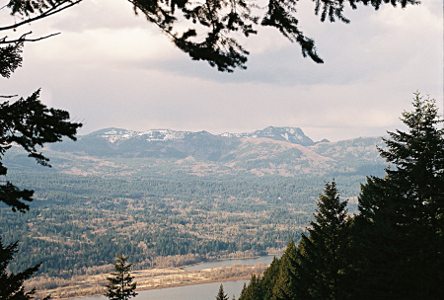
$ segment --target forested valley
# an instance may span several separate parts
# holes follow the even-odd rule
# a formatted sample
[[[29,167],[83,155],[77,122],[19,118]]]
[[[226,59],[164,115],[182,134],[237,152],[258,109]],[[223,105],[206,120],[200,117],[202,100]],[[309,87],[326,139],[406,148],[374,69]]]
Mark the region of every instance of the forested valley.
[[[299,237],[313,216],[318,189],[323,183],[322,178],[259,178],[249,181],[230,180],[222,181],[196,179],[187,181],[154,179],[136,180],[121,178],[104,179],[99,177],[56,174],[50,172],[32,173],[12,173],[9,178],[20,185],[25,184],[35,188],[36,196],[28,213],[16,215],[7,206],[0,209],[0,234],[8,238],[5,242],[20,241],[20,253],[12,266],[13,272],[43,261],[39,272],[47,275],[66,278],[73,275],[84,274],[93,267],[110,264],[119,253],[129,254],[136,268],[151,267],[164,263],[160,258],[177,255],[193,254],[193,261],[182,262],[189,263],[225,257],[241,252],[245,255],[261,255],[272,249],[283,249],[291,236]],[[356,189],[356,183],[343,192],[353,194],[352,186]]]
[[[204,133],[186,133],[184,138],[165,140],[165,131],[160,131],[153,141],[147,141],[147,136],[152,138],[152,131],[142,137],[126,138],[128,131],[109,129],[83,136],[75,143],[64,142],[44,151],[51,159],[52,168],[37,167],[18,147],[12,147],[2,161],[10,168],[7,179],[23,189],[34,189],[35,198],[26,214],[17,214],[5,205],[0,207],[0,232],[7,244],[19,240],[19,254],[10,268],[16,272],[32,264],[43,262],[37,274],[62,278],[99,272],[101,266],[110,265],[119,252],[130,256],[135,269],[170,266],[222,258],[245,257],[282,251],[292,235],[297,240],[313,218],[317,198],[325,182],[336,178],[342,196],[350,199],[350,213],[356,212],[356,198],[366,175],[377,175],[382,173],[384,166],[376,151],[376,146],[381,144],[381,138],[361,138],[333,143],[313,143],[300,129],[270,127],[254,133],[260,137],[222,137]],[[300,135],[307,146],[301,145]]]

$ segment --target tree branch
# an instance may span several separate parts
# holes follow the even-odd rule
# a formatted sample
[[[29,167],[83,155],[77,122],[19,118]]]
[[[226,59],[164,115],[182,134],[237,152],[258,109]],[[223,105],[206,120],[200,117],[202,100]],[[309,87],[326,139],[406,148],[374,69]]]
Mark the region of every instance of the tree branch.
[[[42,37],[32,39],[28,39],[24,38],[28,35],[33,33],[30,31],[21,35],[18,39],[14,40],[6,40],[7,37],[0,39],[0,44],[9,44],[14,43],[29,42],[33,42],[43,40],[60,34],[60,32],[55,33],[47,35]]]
[[[21,26],[38,20],[52,15],[60,12],[79,3],[84,0],[77,0],[63,7],[59,7],[67,3],[66,1],[54,6],[46,11],[41,13],[40,15],[32,18],[30,18],[16,24],[3,27],[0,27],[0,31],[15,29]]]

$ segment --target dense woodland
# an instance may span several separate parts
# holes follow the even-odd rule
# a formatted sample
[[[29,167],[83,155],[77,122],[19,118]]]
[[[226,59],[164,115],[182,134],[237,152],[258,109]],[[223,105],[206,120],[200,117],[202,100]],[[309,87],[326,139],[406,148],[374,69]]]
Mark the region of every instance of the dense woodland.
[[[264,254],[270,249],[283,249],[291,236],[299,237],[312,218],[316,199],[323,182],[320,177],[306,178],[257,178],[253,180],[231,180],[223,181],[195,179],[184,180],[103,178],[99,177],[66,175],[51,172],[37,173],[19,173],[12,172],[10,178],[21,187],[24,183],[35,188],[36,198],[31,205],[31,210],[25,214],[15,214],[7,207],[0,208],[0,234],[8,238],[5,242],[19,241],[20,254],[11,267],[13,271],[43,261],[39,272],[52,276],[65,277],[84,273],[87,268],[111,263],[117,254],[124,253],[131,256],[136,268],[156,266],[155,258],[176,255],[195,254],[195,260],[213,259],[235,253],[249,251],[253,254]],[[360,177],[344,188],[344,194],[355,194]]]
[[[378,159],[375,147],[381,145],[381,138],[361,138],[333,143],[311,143],[309,147],[267,139],[258,143],[218,137],[208,134],[190,133],[187,140],[147,143],[145,139],[127,140],[121,143],[110,143],[102,134],[108,130],[79,137],[79,141],[70,143],[65,141],[44,151],[51,159],[52,168],[42,168],[27,157],[27,152],[17,147],[9,148],[2,161],[9,167],[6,179],[21,189],[35,190],[34,201],[29,204],[31,209],[25,214],[15,214],[6,206],[0,206],[0,233],[8,243],[19,240],[18,251],[28,255],[17,255],[10,270],[18,271],[33,263],[44,262],[39,269],[40,274],[65,278],[101,270],[100,266],[109,265],[120,252],[129,255],[136,268],[165,266],[168,261],[178,264],[212,259],[266,254],[284,249],[291,235],[297,239],[312,219],[316,201],[324,183],[334,177],[343,196],[351,199],[349,213],[357,212],[356,200],[360,183],[365,180],[365,175],[379,175],[383,169],[382,161]],[[219,153],[219,160],[210,160],[203,153]],[[222,151],[218,148],[221,143],[229,145],[241,145]],[[282,138],[282,128],[273,128],[277,138]],[[184,156],[194,158],[183,161]],[[180,259],[170,257],[181,255]]]
[[[386,176],[382,178],[370,176],[362,186],[358,201],[358,214],[352,217],[347,216],[347,201],[341,201],[335,183],[327,183],[323,194],[319,197],[315,220],[311,222],[311,226],[296,246],[293,240],[290,241],[284,254],[280,259],[275,259],[262,276],[253,276],[248,286],[244,287],[239,300],[322,299],[441,299],[444,292],[444,131],[436,126],[444,121],[439,120],[434,102],[429,100],[422,101],[417,93],[414,103],[414,112],[403,112],[403,121],[409,128],[408,132],[397,131],[390,134],[391,138],[386,140],[387,150],[380,149],[381,156],[396,167],[386,169]]]

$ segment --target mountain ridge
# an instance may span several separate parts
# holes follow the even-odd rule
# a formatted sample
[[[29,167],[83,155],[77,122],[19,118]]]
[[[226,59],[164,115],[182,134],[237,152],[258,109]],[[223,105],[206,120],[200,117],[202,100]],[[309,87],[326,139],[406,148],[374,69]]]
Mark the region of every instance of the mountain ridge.
[[[178,140],[199,135],[208,135],[217,137],[234,138],[269,138],[275,140],[279,140],[301,145],[308,146],[316,144],[320,142],[329,142],[325,139],[316,143],[304,133],[300,127],[281,127],[269,126],[261,130],[256,130],[252,132],[234,133],[226,132],[219,134],[213,134],[205,130],[193,132],[194,131],[186,131],[167,129],[150,129],[142,131],[138,131],[112,127],[101,129],[79,137],[80,138],[87,136],[100,136],[112,143],[118,143],[133,138],[143,138],[147,141],[159,141]]]
[[[79,137],[76,142],[68,141],[50,145],[51,160],[54,164],[54,169],[67,173],[78,174],[101,174],[105,176],[114,176],[120,174],[138,174],[142,176],[233,176],[237,177],[278,176],[290,177],[297,176],[317,176],[329,174],[350,174],[373,175],[371,172],[381,173],[384,168],[384,164],[377,151],[377,146],[383,147],[382,139],[378,137],[353,139],[335,142],[314,142],[297,127],[269,127],[248,133],[232,134],[212,134],[206,131],[193,132],[164,129],[141,131],[134,131],[118,128],[106,128]],[[100,163],[92,163],[99,158]]]

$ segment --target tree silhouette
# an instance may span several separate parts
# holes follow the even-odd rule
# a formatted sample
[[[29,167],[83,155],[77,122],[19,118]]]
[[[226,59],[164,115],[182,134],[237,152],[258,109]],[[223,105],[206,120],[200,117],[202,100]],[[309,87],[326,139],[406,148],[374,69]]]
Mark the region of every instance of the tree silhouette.
[[[444,130],[437,125],[441,122],[434,99],[424,98],[417,92],[413,102],[414,111],[410,112],[403,112],[401,121],[408,127],[408,132],[399,131],[389,133],[391,139],[385,139],[387,149],[379,149],[381,156],[385,158],[390,165],[386,170],[387,175],[383,178],[369,177],[362,187],[359,199],[359,215],[356,221],[356,252],[363,254],[356,266],[362,270],[357,297],[363,299],[440,299],[444,292]]]
[[[1,161],[7,150],[11,148],[13,144],[20,146],[33,158],[40,164],[44,166],[50,166],[48,163],[49,159],[40,152],[38,148],[50,143],[61,141],[64,136],[75,141],[75,135],[81,124],[69,122],[69,114],[65,111],[46,107],[40,102],[39,97],[40,90],[38,90],[26,99],[21,98],[11,104],[7,101],[0,104],[0,176],[7,176],[7,169]],[[26,292],[23,283],[39,270],[40,263],[17,274],[8,272],[8,266],[17,252],[18,241],[5,247],[0,236],[0,299],[32,299],[36,289]],[[32,201],[33,191],[19,188],[6,179],[0,183],[0,201],[11,207],[14,212],[18,211],[24,213],[29,210],[29,205],[25,203]],[[0,48],[0,76],[9,77],[10,73],[20,65],[21,59],[19,55],[21,51],[21,42],[15,45],[9,45]],[[5,42],[5,37],[0,43]]]
[[[295,299],[296,294],[294,289],[296,289],[294,271],[295,273],[295,265],[297,253],[295,244],[293,238],[291,237],[286,249],[280,260],[280,268],[279,275],[273,287],[268,287],[272,289],[272,294],[270,299],[274,300],[278,300]],[[267,287],[262,287],[265,289]]]
[[[14,257],[13,256],[18,252],[17,248],[18,246],[17,242],[5,246],[2,241],[2,237],[0,235],[0,299],[11,300],[23,300],[34,299],[35,287],[29,291],[25,291],[24,282],[31,277],[39,270],[40,264],[25,270],[16,274],[9,272],[7,267]],[[42,300],[47,300],[51,297],[49,295]]]
[[[216,300],[227,300],[229,299],[227,295],[228,294],[225,294],[223,287],[223,285],[221,284],[218,292],[216,298]]]
[[[37,163],[49,167],[48,158],[38,151],[38,147],[42,147],[46,144],[61,141],[64,136],[75,141],[75,135],[81,124],[69,122],[69,113],[58,109],[48,108],[40,102],[39,97],[40,89],[25,99],[21,98],[15,102],[11,104],[7,101],[0,105],[0,176],[7,176],[7,169],[1,161],[7,150],[11,148],[13,144],[19,145],[27,152],[29,157],[36,159]],[[21,190],[10,182],[0,183],[0,201],[12,207],[12,211],[24,212],[29,209],[29,205],[22,201],[32,201],[33,190]]]
[[[125,263],[128,258],[120,254],[117,257],[116,263],[113,264],[115,268],[115,272],[111,273],[112,276],[107,278],[108,281],[107,290],[104,295],[108,297],[111,300],[127,300],[132,297],[134,297],[138,294],[135,291],[137,283],[133,282],[133,278],[130,273],[130,271],[132,264]]]
[[[318,209],[315,215],[315,222],[311,222],[312,227],[308,229],[309,235],[302,235],[302,239],[298,248],[296,269],[295,273],[297,290],[295,299],[327,299],[336,300],[349,298],[347,291],[347,283],[344,275],[348,264],[345,254],[348,246],[347,215],[346,205],[347,201],[341,201],[337,190],[335,180],[330,184],[326,182],[324,193],[319,196]]]
[[[270,27],[274,28],[290,41],[300,45],[303,57],[310,57],[315,63],[324,63],[316,51],[314,40],[303,33],[300,26],[297,11],[298,0],[268,0],[262,5],[255,1],[241,0],[205,0],[201,1],[179,0],[128,0],[133,6],[134,12],[145,16],[148,22],[155,24],[177,47],[187,54],[194,60],[204,60],[220,71],[232,72],[236,68],[245,69],[249,52],[237,40],[238,36],[243,36],[247,38],[252,34],[256,34],[261,27]],[[3,9],[9,9],[12,16],[22,20],[0,27],[0,31],[12,33],[27,24],[44,19],[82,2],[84,0],[11,0]],[[349,20],[343,15],[344,8],[356,9],[360,6],[371,6],[376,10],[385,4],[404,7],[420,3],[415,0],[314,0],[314,14],[319,16],[321,22],[327,21],[331,22],[340,21],[349,24]],[[24,43],[37,41],[51,37],[59,33],[54,33],[35,38],[30,38],[32,31],[23,32],[16,38],[8,39],[7,34],[0,38],[0,74],[7,78],[22,62],[22,52]],[[177,26],[179,22],[187,26]]]

